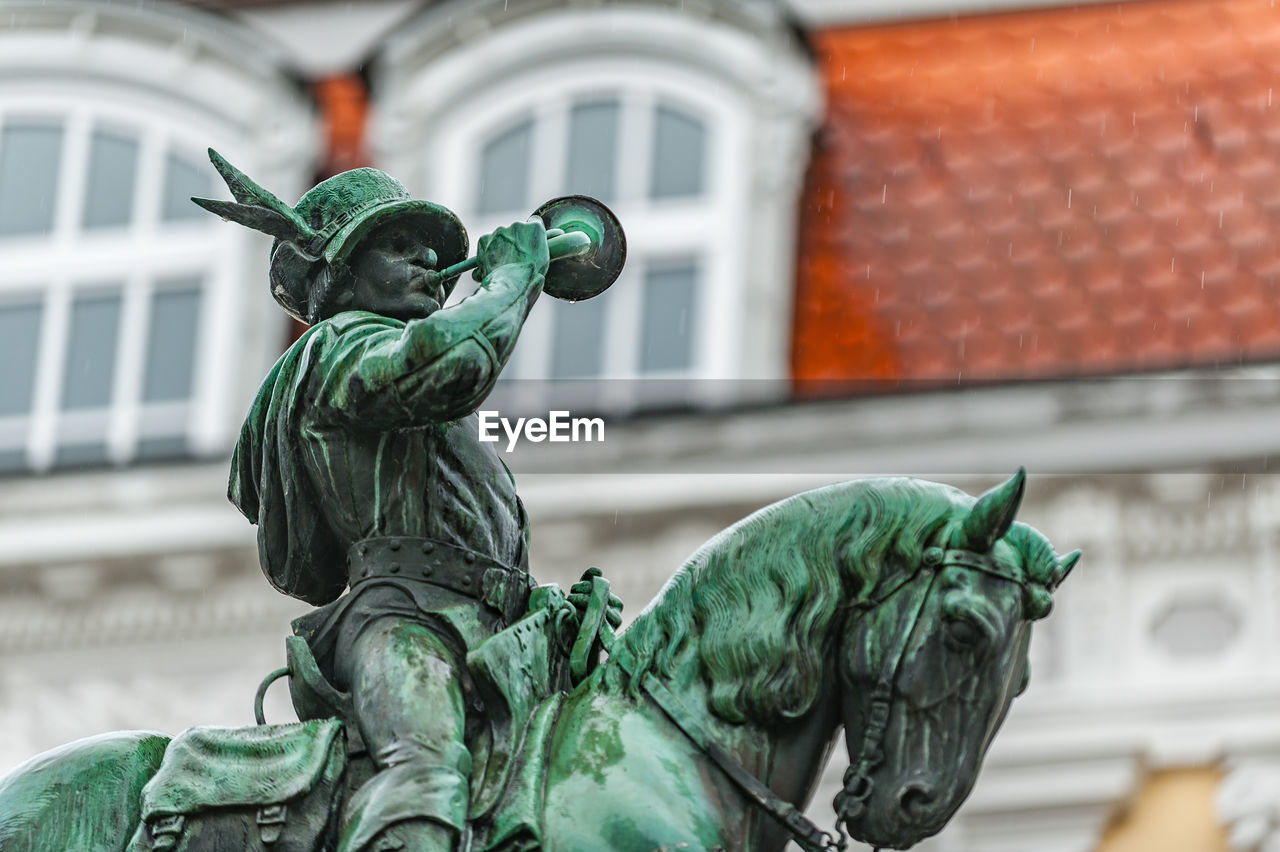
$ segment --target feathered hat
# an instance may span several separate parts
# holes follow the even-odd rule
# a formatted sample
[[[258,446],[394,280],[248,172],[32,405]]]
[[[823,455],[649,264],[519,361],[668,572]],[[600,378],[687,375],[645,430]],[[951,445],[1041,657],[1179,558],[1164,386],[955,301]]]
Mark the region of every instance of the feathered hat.
[[[306,192],[294,209],[252,181],[211,148],[209,157],[234,196],[234,202],[192,197],[192,202],[224,218],[276,237],[270,253],[271,294],[288,313],[309,325],[322,318],[330,287],[345,278],[347,260],[370,231],[391,220],[401,221],[436,252],[441,269],[466,259],[469,241],[464,227],[452,211],[430,202],[413,199],[400,181],[374,168],[358,168],[331,177]],[[456,277],[445,283],[446,292],[453,287]],[[327,266],[331,275],[320,275]]]

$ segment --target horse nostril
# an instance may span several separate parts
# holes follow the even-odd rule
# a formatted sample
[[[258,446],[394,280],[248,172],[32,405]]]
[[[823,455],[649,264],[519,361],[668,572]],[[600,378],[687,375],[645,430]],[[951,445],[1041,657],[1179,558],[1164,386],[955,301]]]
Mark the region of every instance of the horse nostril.
[[[933,787],[922,781],[911,781],[899,788],[897,795],[897,801],[902,814],[911,819],[920,819],[926,817],[936,795]]]

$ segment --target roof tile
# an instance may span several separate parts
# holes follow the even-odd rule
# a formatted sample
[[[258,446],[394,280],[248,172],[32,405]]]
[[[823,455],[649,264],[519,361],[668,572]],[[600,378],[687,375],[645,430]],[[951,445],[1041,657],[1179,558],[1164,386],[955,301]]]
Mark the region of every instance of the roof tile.
[[[829,113],[819,138],[804,195],[793,358],[796,378],[901,378],[958,381],[1064,376],[1280,358],[1280,241],[1271,239],[1280,222],[1280,12],[1257,0],[1187,0],[1177,3],[1140,2],[816,32],[813,39],[828,91]]]

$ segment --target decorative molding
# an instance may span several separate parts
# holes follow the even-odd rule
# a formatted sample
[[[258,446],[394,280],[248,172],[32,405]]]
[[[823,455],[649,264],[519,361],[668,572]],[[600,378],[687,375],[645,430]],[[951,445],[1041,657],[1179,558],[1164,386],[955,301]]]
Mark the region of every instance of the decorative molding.
[[[1255,761],[1233,768],[1221,782],[1215,804],[1218,815],[1228,828],[1228,842],[1231,852],[1280,852],[1280,763],[1273,754],[1270,762]]]

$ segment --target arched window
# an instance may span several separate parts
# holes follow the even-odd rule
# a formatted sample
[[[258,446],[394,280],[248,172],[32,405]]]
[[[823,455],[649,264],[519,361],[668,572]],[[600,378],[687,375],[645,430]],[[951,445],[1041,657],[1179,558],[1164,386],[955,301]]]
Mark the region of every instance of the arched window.
[[[620,280],[601,297],[573,304],[543,298],[531,314],[506,375],[508,379],[780,379],[786,375],[785,355],[791,290],[794,206],[815,99],[805,63],[785,48],[779,32],[738,29],[727,22],[645,8],[607,8],[493,16],[490,30],[461,26],[462,4],[447,4],[394,37],[385,54],[374,142],[388,168],[407,177],[413,191],[456,209],[474,239],[498,226],[519,220],[553,197],[579,193],[597,197],[612,208],[626,228],[629,260]],[[732,401],[741,384],[676,382],[609,382],[616,406]],[[457,32],[484,32],[446,47],[423,42],[439,35],[437,15],[449,14]],[[785,98],[767,77],[794,83]],[[473,14],[482,18],[489,4],[479,4]]]
[[[113,16],[131,17],[128,10],[92,10],[71,4],[46,18],[33,16],[0,38],[0,67],[22,81],[0,89],[0,364],[0,472],[224,453],[245,397],[237,382],[245,359],[260,367],[263,329],[243,322],[251,285],[265,289],[262,255],[255,256],[257,273],[246,277],[250,251],[263,250],[263,241],[223,225],[190,202],[191,195],[226,197],[204,149],[218,147],[250,169],[260,156],[254,135],[278,127],[249,128],[227,110],[258,108],[238,90],[258,69],[229,74],[229,64],[202,20],[146,18],[147,28],[119,30]],[[281,118],[297,122],[296,135],[310,132],[309,122],[293,95],[279,104]],[[205,52],[173,53],[183,40],[204,42]],[[69,32],[55,17],[58,13],[76,16]],[[280,93],[267,86],[257,98]],[[217,103],[233,94],[239,103]]]
[[[595,299],[573,304],[544,299],[529,319],[507,376],[516,379],[663,378],[703,377],[717,373],[715,335],[716,300],[731,312],[732,293],[714,293],[738,265],[725,226],[732,217],[733,176],[724,166],[741,159],[724,127],[731,119],[709,99],[692,98],[674,87],[665,90],[620,76],[609,86],[597,74],[590,87],[570,91],[560,87],[530,111],[522,86],[506,94],[492,93],[486,107],[458,125],[453,142],[461,166],[441,186],[442,197],[451,199],[476,236],[525,217],[551,197],[576,194],[592,195],[609,205],[624,223],[630,248],[627,266],[617,285]]]
[[[187,198],[216,191],[197,142],[177,135],[145,116],[42,101],[39,105],[0,101],[0,248],[7,260],[0,268],[0,360],[8,366],[0,380],[0,467],[14,469],[185,453],[201,380],[202,320],[212,267],[217,265],[218,234]]]

